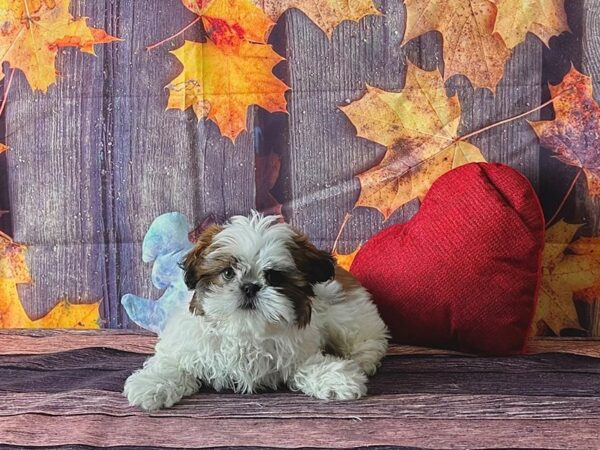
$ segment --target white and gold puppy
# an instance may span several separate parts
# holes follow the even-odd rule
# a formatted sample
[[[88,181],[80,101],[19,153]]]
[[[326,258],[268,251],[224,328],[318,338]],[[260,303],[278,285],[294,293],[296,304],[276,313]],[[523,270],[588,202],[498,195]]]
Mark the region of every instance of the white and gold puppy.
[[[387,348],[388,331],[368,293],[348,272],[336,266],[331,254],[318,249],[278,217],[252,213],[250,217],[235,216],[224,226],[213,226],[206,230],[182,263],[186,285],[195,292],[189,308],[170,319],[156,346],[155,355],[126,380],[124,392],[131,404],[150,410],[172,406],[184,397],[193,394],[204,384],[218,390],[229,389],[243,393],[252,393],[265,388],[276,388],[282,385],[320,399],[356,399],[366,394],[367,375],[374,374]]]

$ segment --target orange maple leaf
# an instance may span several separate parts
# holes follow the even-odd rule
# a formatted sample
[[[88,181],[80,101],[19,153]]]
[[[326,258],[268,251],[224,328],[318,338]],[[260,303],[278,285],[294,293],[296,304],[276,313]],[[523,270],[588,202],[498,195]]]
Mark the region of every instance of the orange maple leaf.
[[[273,67],[284,58],[273,51],[270,45],[258,44],[242,41],[236,46],[220,46],[210,41],[203,43],[186,41],[183,46],[172,52],[183,65],[183,71],[167,86],[170,91],[168,107],[183,110],[192,107],[199,119],[205,117],[214,121],[219,127],[222,134],[234,141],[238,134],[246,128],[247,109],[251,105],[258,105],[270,112],[286,112],[286,102],[284,94],[288,89],[287,85],[275,77],[272,72]]]
[[[31,279],[25,258],[26,246],[15,242],[8,236],[0,232],[0,328],[99,328],[99,303],[73,305],[63,298],[45,316],[37,320],[31,320],[24,309],[18,296],[17,284],[30,283]]]
[[[273,21],[277,21],[283,12],[291,8],[297,8],[303,12],[318,26],[330,37],[334,28],[342,22],[348,20],[357,21],[368,15],[381,15],[380,11],[375,7],[372,0],[253,0],[257,5],[261,6],[266,13]]]
[[[537,35],[547,46],[550,38],[569,30],[564,4],[564,0],[495,0],[497,7],[497,16],[494,29],[503,39],[507,46],[511,49],[525,40],[526,34],[530,32]]]
[[[488,88],[493,91],[503,75],[504,67],[511,53],[500,36],[493,33],[496,16],[496,6],[491,0],[406,0],[407,22],[403,44],[420,35],[430,31],[439,31],[443,38],[444,80],[456,74],[462,74],[468,77],[475,86]]]
[[[208,40],[204,43],[186,41],[183,46],[172,52],[183,65],[183,70],[167,87],[170,91],[168,108],[184,110],[192,107],[198,119],[207,118],[215,122],[223,135],[234,141],[239,133],[246,129],[247,110],[250,105],[258,105],[270,112],[286,112],[286,102],[284,94],[289,88],[272,73],[273,67],[284,59],[273,51],[270,45],[265,44],[269,30],[274,24],[261,9],[248,0],[183,0],[184,5],[197,14],[201,15]]]
[[[573,240],[581,225],[572,225],[561,221],[548,229],[546,233],[546,242],[542,259],[542,278],[539,293],[539,298],[535,321],[537,324],[541,321],[557,335],[564,329],[582,329],[574,303],[575,299],[584,300],[591,302],[599,299],[600,287],[600,238],[581,238]]]
[[[426,72],[409,63],[404,87],[401,93],[389,92],[367,86],[367,92],[361,99],[341,108],[357,129],[357,135],[381,144],[388,148],[383,160],[376,166],[358,175],[362,189],[356,205],[375,208],[381,212],[386,220],[395,210],[414,198],[421,199],[435,180],[445,172],[467,163],[485,160],[478,148],[458,139],[457,132],[461,112],[457,96],[448,97],[445,92],[443,79],[437,71]]]
[[[217,44],[233,39],[229,44],[233,44],[238,40],[245,40],[257,43],[266,43],[268,34],[274,23],[263,11],[249,0],[182,0],[184,5],[193,12],[201,16],[207,33],[210,39]]]
[[[336,249],[332,253],[338,265],[344,269],[349,271],[356,256],[362,247],[360,244],[354,251],[348,254],[344,254],[338,253]]]
[[[74,19],[69,12],[70,0],[0,0],[0,53],[2,57],[1,62],[8,62],[11,67],[23,71],[32,89],[45,92],[49,86],[56,81],[56,72],[55,63],[58,47],[70,46],[77,47],[88,53],[93,53],[93,44],[109,42],[117,39],[99,30],[91,28],[87,25],[85,18]]]
[[[541,145],[553,151],[558,159],[566,164],[581,168],[586,177],[588,189],[591,196],[600,196],[600,130],[600,106],[594,99],[591,78],[578,72],[575,68],[571,68],[570,72],[564,77],[561,83],[549,86],[551,96],[555,99],[553,103],[555,114],[555,119],[550,121],[537,121],[529,122],[540,139]]]

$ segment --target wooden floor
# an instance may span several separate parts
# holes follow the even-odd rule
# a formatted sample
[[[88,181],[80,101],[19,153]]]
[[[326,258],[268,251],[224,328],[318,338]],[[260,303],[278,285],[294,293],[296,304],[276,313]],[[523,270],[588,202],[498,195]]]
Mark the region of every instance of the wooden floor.
[[[120,393],[126,377],[141,364],[152,349],[154,338],[140,333],[121,331],[84,332],[32,331],[0,332],[0,448],[42,447],[77,448],[101,447],[196,448],[232,446],[293,448],[304,447],[344,448],[368,446],[422,448],[600,448],[600,341],[550,340],[532,341],[529,356],[506,358],[484,358],[428,349],[393,346],[378,375],[370,381],[368,398],[352,402],[324,402],[286,391],[244,396],[227,393],[202,392],[170,410],[149,414],[128,406]]]

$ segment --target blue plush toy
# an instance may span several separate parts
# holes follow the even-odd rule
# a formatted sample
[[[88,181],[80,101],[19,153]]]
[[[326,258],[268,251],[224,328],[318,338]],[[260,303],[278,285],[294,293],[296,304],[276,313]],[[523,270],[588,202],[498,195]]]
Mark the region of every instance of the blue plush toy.
[[[161,332],[173,311],[179,308],[186,308],[194,294],[185,286],[183,270],[179,266],[180,261],[193,246],[188,237],[191,227],[186,217],[179,213],[173,212],[164,214],[155,219],[144,238],[142,249],[142,258],[144,262],[154,262],[152,270],[152,282],[158,289],[164,289],[162,296],[157,300],[145,299],[132,294],[127,294],[123,296],[121,301],[130,319],[143,328],[157,333]]]

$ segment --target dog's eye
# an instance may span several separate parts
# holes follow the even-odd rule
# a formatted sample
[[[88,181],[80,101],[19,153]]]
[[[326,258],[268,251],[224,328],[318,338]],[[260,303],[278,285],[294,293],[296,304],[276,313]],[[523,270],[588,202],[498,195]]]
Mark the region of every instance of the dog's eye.
[[[228,267],[221,272],[222,275],[225,280],[231,280],[233,279],[235,274],[234,270],[230,267]]]
[[[271,285],[275,286],[280,285],[285,281],[285,277],[284,273],[276,270],[266,270],[264,273],[265,279],[269,285]]]

